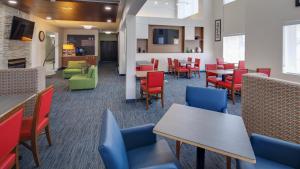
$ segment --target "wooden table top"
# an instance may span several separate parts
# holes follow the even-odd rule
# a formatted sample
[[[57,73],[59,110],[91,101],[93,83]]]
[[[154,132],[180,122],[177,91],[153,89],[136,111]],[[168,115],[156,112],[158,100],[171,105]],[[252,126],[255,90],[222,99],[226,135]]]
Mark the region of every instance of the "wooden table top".
[[[35,94],[25,94],[23,95],[16,95],[4,96],[0,96],[0,119],[6,115],[8,113],[18,107],[25,103],[25,102],[29,100],[35,96]]]
[[[214,73],[220,75],[232,75],[234,70],[232,69],[225,70],[223,69],[219,69],[215,70],[207,70],[207,72]]]
[[[136,66],[145,65],[152,65],[154,64],[149,61],[136,61]]]
[[[252,163],[256,163],[256,159],[243,121],[241,117],[233,115],[216,112],[177,104],[173,104],[154,128],[153,132],[159,135],[188,144],[208,150],[214,152],[233,158],[243,160]]]

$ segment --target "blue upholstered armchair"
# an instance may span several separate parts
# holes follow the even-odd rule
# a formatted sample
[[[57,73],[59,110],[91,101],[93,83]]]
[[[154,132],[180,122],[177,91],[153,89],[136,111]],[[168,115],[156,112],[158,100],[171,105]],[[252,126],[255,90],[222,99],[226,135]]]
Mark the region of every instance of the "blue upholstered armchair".
[[[240,169],[300,169],[300,145],[298,144],[285,141],[257,134],[252,134],[250,139],[256,158],[256,164],[251,164],[243,161],[237,160],[237,168]]]
[[[214,111],[226,113],[227,111],[227,91],[222,89],[214,89],[208,88],[192,87],[188,86],[186,89],[186,102],[188,106],[200,108]]]
[[[120,129],[112,113],[108,110],[104,113],[103,120],[101,130],[99,150],[100,154],[105,165],[106,169],[149,169],[177,169],[181,168],[179,163],[176,159],[168,145],[168,143],[164,140],[156,141],[156,135],[152,132],[155,125],[151,124],[125,129]]]

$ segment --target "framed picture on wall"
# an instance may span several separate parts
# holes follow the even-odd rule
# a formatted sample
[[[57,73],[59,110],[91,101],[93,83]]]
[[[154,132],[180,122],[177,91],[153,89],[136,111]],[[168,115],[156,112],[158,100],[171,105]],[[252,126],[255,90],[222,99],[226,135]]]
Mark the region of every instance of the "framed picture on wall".
[[[299,7],[300,5],[300,0],[296,0],[296,6]]]
[[[221,36],[221,19],[217,19],[219,20],[215,20],[215,41],[221,41],[222,37]]]

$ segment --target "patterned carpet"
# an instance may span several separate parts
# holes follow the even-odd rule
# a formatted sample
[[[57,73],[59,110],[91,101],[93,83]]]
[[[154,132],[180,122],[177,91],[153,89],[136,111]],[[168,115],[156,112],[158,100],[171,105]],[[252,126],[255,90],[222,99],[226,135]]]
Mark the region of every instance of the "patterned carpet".
[[[205,74],[202,73],[200,79],[195,77],[191,79],[179,78],[178,80],[172,76],[168,75],[166,77],[167,82],[165,86],[165,108],[161,108],[160,101],[153,101],[148,112],[145,109],[145,102],[142,101],[130,103],[125,103],[125,76],[119,76],[116,70],[114,63],[99,64],[99,82],[97,88],[93,90],[72,91],[68,91],[68,81],[61,78],[61,72],[51,78],[47,78],[47,84],[54,84],[56,91],[54,95],[51,113],[51,132],[53,145],[49,148],[44,134],[40,137],[39,141],[40,155],[42,164],[38,169],[102,169],[104,167],[97,150],[98,146],[101,116],[105,109],[111,109],[115,116],[121,128],[134,126],[149,123],[157,123],[158,121],[173,103],[185,104],[185,89],[187,85],[194,86],[205,86]],[[195,168],[196,152],[194,147],[187,145],[183,145],[181,153],[181,164],[186,169],[190,169]],[[207,151],[205,165],[207,169],[220,169],[225,168],[225,157]],[[20,146],[20,154],[22,158],[20,162],[21,169],[29,169],[36,168],[33,159],[31,152],[22,146]],[[231,101],[228,101],[228,112],[236,115],[240,115],[240,98],[237,96],[237,102],[234,106]],[[174,152],[175,144],[174,140],[168,140],[169,144]]]

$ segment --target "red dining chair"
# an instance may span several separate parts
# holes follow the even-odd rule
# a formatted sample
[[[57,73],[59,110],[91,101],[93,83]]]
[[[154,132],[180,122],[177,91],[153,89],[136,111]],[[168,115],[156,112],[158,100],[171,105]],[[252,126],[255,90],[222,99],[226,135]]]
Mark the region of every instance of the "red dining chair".
[[[238,65],[238,69],[246,69],[245,61],[239,61]]]
[[[213,84],[216,87],[219,81],[220,81],[217,77],[218,75],[214,73],[209,72],[209,70],[217,70],[217,64],[205,64],[206,78],[206,87],[208,87],[209,83]]]
[[[9,169],[14,168],[19,169],[19,162],[18,157],[19,159],[18,146],[20,138],[20,135],[22,120],[24,110],[23,106],[18,108],[12,111],[5,117],[1,119],[0,120],[0,136],[1,140],[0,149],[0,169]]]
[[[192,62],[192,57],[188,57],[187,60],[188,62]]]
[[[174,59],[175,73],[176,75],[177,73],[177,79],[179,77],[180,73],[186,73],[188,77],[190,76],[189,73],[189,69],[188,68],[184,66],[180,66],[180,64],[178,60],[176,59]]]
[[[219,69],[224,69],[224,65],[225,63],[223,58],[222,57],[218,57],[217,59],[216,57],[217,67]]]
[[[259,73],[263,73],[266,74],[269,78],[271,74],[271,68],[257,68],[256,72]]]
[[[168,71],[169,73],[173,73],[174,71],[174,66],[172,60],[172,58],[168,58]]]
[[[192,73],[196,74],[197,73],[200,79],[200,59],[196,58],[195,61],[194,66],[193,67],[189,67],[190,71],[190,75]]]
[[[235,69],[235,64],[233,63],[228,63],[224,64],[224,69],[226,70],[231,69]]]
[[[151,58],[151,63],[154,64],[155,59],[153,58]]]
[[[141,65],[140,67],[140,71],[153,71],[154,69],[155,68],[151,65]],[[140,81],[141,84],[145,84],[146,82],[146,78],[142,78]]]
[[[148,72],[147,75],[147,83],[141,86],[142,90],[142,97],[145,93],[146,97],[146,108],[148,111],[149,105],[149,99],[151,95],[156,95],[158,98],[158,94],[162,95],[161,96],[160,98],[161,100],[161,104],[163,108],[164,106],[164,72],[162,71],[159,71],[155,72]]]
[[[233,102],[234,105],[235,103],[235,92],[239,92],[241,91],[242,83],[242,76],[247,73],[248,73],[248,69],[235,69],[233,73],[233,77],[232,81],[222,81],[218,82],[218,87],[225,88],[228,90],[231,96],[231,98]]]
[[[53,84],[42,91],[38,94],[34,112],[33,116],[24,118],[22,122],[21,135],[21,143],[27,148],[32,151],[34,159],[35,162],[37,166],[40,166],[40,160],[38,146],[38,138],[41,133],[45,130],[46,136],[50,147],[51,145],[50,129],[49,118],[50,110],[54,91],[54,87]],[[27,144],[26,141],[30,141],[31,145]]]
[[[154,70],[158,70],[159,60],[156,59],[154,62]]]

